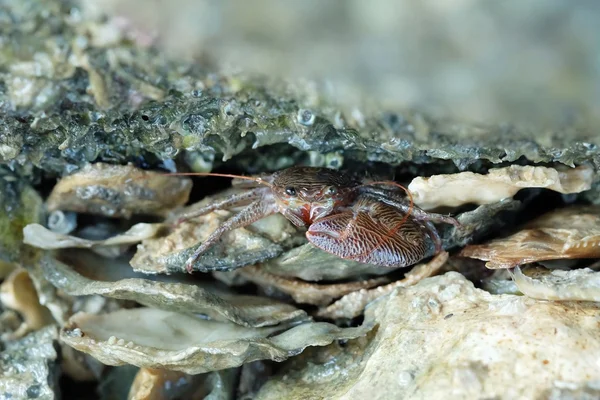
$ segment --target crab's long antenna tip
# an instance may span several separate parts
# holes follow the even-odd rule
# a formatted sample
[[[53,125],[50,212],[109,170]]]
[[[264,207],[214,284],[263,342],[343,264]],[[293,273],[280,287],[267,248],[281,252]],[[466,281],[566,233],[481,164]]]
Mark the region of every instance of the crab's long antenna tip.
[[[216,173],[189,172],[176,172],[174,173],[161,173],[160,176],[194,176],[211,177],[209,176],[218,177],[222,177],[229,178],[246,180],[253,181],[259,184],[265,185],[271,187],[272,185],[268,182],[259,177],[252,177],[232,174]]]

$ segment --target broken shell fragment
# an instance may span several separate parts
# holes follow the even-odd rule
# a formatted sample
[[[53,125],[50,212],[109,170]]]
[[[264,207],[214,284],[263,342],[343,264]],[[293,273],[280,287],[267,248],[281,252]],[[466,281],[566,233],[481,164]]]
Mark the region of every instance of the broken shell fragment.
[[[131,386],[128,398],[128,400],[144,400],[180,398],[187,395],[194,380],[194,376],[179,372],[160,369],[155,369],[141,368],[137,374]]]
[[[237,373],[236,369],[230,369],[203,374],[195,375],[189,375],[181,372],[158,369],[141,368],[137,374],[134,380],[129,393],[128,400],[162,400],[191,399],[233,399],[235,394],[235,382],[237,378]]]
[[[135,278],[112,281],[94,281],[78,274],[66,265],[57,260],[47,257],[42,262],[44,274],[47,280],[66,293],[73,296],[82,296],[99,295],[122,300],[132,300],[144,305],[176,312],[202,314],[217,320],[234,322],[239,325],[250,327],[259,327],[296,322],[308,319],[305,312],[292,306],[267,298],[246,295],[232,294],[217,294],[195,285],[176,283],[159,282]]]
[[[261,266],[248,266],[248,267],[235,271],[244,278],[261,286],[275,288],[280,291],[290,295],[296,302],[321,306],[329,304],[335,299],[354,292],[374,287],[390,281],[384,277],[367,280],[344,283],[328,284],[322,284],[306,282],[299,280],[282,277],[262,271]]]
[[[443,247],[447,249],[464,246],[482,236],[488,235],[491,232],[507,225],[507,218],[498,218],[499,215],[510,214],[521,209],[522,202],[510,199],[506,199],[497,203],[482,205],[473,210],[459,214],[456,219],[461,223],[460,228],[453,228],[443,227],[440,233],[442,237]],[[447,231],[451,228],[451,232]]]
[[[600,272],[594,271],[588,268],[567,271],[559,270],[548,271],[548,270],[537,271],[533,273],[528,270],[527,276],[518,266],[512,271],[508,270],[519,290],[525,295],[532,298],[545,300],[572,301],[585,301],[600,302]]]
[[[491,269],[506,268],[513,268],[519,265],[546,260],[571,259],[600,258],[600,206],[572,206],[547,213],[525,225],[522,230],[506,238],[494,239],[487,243],[479,245],[470,245],[464,248],[459,255],[487,261],[486,266]]]
[[[579,193],[590,189],[593,181],[594,173],[593,168],[587,166],[565,169],[557,169],[548,167],[511,165],[505,168],[493,168],[486,174],[478,174],[471,172],[465,172],[427,177],[415,177],[408,187],[413,196],[415,203],[421,208],[428,210],[446,206],[455,207],[467,204],[475,204],[479,205],[495,203],[504,199],[511,198],[520,190],[526,188],[545,188],[565,194]],[[481,190],[482,186],[486,190]]]
[[[23,323],[19,329],[13,334],[14,338],[20,337],[31,331],[37,330],[54,322],[51,314],[47,308],[41,305],[35,288],[26,270],[19,268],[12,273],[0,286],[0,300],[5,307],[18,311],[23,316]]]
[[[498,269],[493,271],[493,273],[489,276],[480,280],[481,286],[482,289],[487,291],[492,294],[512,294],[517,295],[521,293],[515,283],[511,277],[509,269]],[[471,260],[475,261],[474,259]]]
[[[320,309],[317,315],[320,317],[333,319],[344,318],[351,319],[360,316],[367,304],[376,299],[391,292],[396,288],[412,286],[422,280],[433,275],[440,270],[448,259],[449,255],[446,251],[435,256],[431,261],[414,266],[405,276],[402,280],[397,281],[384,286],[380,286],[369,290],[363,289],[348,294],[327,307]]]
[[[281,329],[276,327],[260,328],[249,328],[229,323],[213,321],[162,310],[147,308],[138,308],[99,315],[93,315],[81,313],[75,314],[61,331],[61,340],[80,351],[86,352],[105,364],[113,366],[131,364],[144,368],[157,368],[196,374],[236,367],[249,362],[264,359],[282,361],[303,351],[307,346],[324,346],[336,340],[356,338],[365,335],[373,326],[368,324],[355,328],[340,328],[332,324],[310,322],[301,324],[276,335],[270,336]]]
[[[47,207],[49,211],[57,210],[96,214],[108,217],[119,217],[128,218],[135,214],[140,214],[164,216],[172,209],[183,205],[188,201],[192,186],[190,178],[167,176],[163,174],[139,169],[130,164],[123,166],[100,163],[86,165],[80,170],[71,175],[63,177],[54,187],[47,201]]]
[[[29,224],[23,229],[24,243],[39,248],[49,250],[53,249],[74,248],[82,248],[105,247],[127,245],[138,243],[145,239],[150,238],[155,236],[163,226],[163,224],[138,223],[134,225],[127,231],[119,235],[103,240],[88,240],[52,231],[39,224]]]

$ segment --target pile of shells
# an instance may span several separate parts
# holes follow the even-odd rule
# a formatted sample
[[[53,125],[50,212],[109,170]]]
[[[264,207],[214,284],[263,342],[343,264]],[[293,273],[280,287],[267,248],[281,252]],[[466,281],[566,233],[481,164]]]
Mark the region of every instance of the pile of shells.
[[[547,20],[559,27],[546,46],[502,47],[504,57],[486,56],[491,81],[473,93],[471,58],[449,63],[435,74],[436,62],[427,63],[418,80],[388,76],[389,64],[372,61],[369,45],[376,42],[384,61],[390,57],[381,35],[389,27],[408,29],[368,2],[343,2],[341,13],[307,7],[324,18],[360,16],[361,28],[347,36],[360,45],[352,63],[343,57],[336,61],[359,73],[368,65],[381,67],[388,78],[368,85],[386,89],[372,103],[353,88],[338,91],[345,101],[335,100],[335,85],[295,79],[299,66],[282,57],[289,77],[277,78],[224,67],[185,45],[185,59],[165,55],[165,32],[151,32],[134,22],[154,19],[134,6],[131,15],[118,13],[122,1],[6,0],[0,4],[0,393],[2,399],[263,399],[542,398],[547,399],[600,398],[600,306],[600,142],[592,119],[594,100],[577,113],[577,103],[594,98],[596,54],[585,54],[591,45],[571,38],[589,30],[592,12],[565,13],[565,5],[547,4],[532,23],[524,23],[522,8],[505,5],[427,5],[432,18],[405,13],[412,21],[437,21],[415,36],[430,44],[422,48],[391,34],[387,40],[418,50],[417,65],[440,54],[453,59],[461,48],[468,57],[479,52],[461,39],[487,15],[499,16],[491,32],[503,33],[507,26],[524,25],[520,32],[546,38]],[[399,213],[398,201],[406,207],[406,194],[393,186],[377,188],[389,201],[358,209],[301,228],[298,223],[318,207],[304,208],[304,216],[276,213],[226,232],[191,264],[190,257],[219,228],[239,217],[242,207],[218,208],[181,222],[181,218],[232,195],[244,195],[249,186],[223,177],[173,175],[178,172],[266,175],[295,166],[325,167],[367,180],[396,182],[407,188],[415,205]],[[439,85],[452,93],[452,109],[465,110],[480,102],[483,110],[495,109],[483,92],[519,98],[518,80],[498,78],[497,61],[518,50],[533,72],[536,102],[525,101],[519,115],[552,114],[547,124],[521,126],[484,119],[481,125],[425,112]],[[362,258],[364,254],[400,260],[398,242],[417,255],[409,262],[385,266]],[[281,20],[265,14],[277,26],[306,27],[290,7]],[[412,109],[390,103],[389,93],[411,96],[424,94]],[[210,54],[224,44],[213,38],[213,24],[201,25],[212,38],[199,47]],[[424,212],[453,217],[456,224],[417,220]],[[239,30],[250,27],[245,8],[223,7],[239,12]],[[200,26],[183,7],[187,0],[168,7]],[[475,16],[468,26],[447,24],[462,15]],[[277,42],[289,50],[294,35],[282,35]],[[341,72],[319,59],[332,79]],[[362,243],[376,240],[370,253],[359,250]],[[553,75],[555,86],[545,84],[542,97],[537,87]],[[495,48],[477,38],[479,51]],[[266,196],[256,206],[268,207],[273,198]],[[430,40],[450,32],[458,33],[446,40]],[[370,222],[372,238],[359,228]],[[328,205],[339,194],[326,190]],[[551,56],[553,46],[562,47],[561,56]],[[252,30],[251,38],[272,37]],[[301,50],[295,55],[313,64]],[[467,6],[474,12],[456,13]]]
[[[19,263],[5,264],[1,288],[3,340],[15,341],[7,350],[27,354],[27,368],[44,376],[57,376],[56,369],[71,380],[112,385],[131,399],[178,398],[314,398],[359,397],[371,392],[378,379],[396,381],[397,385],[378,397],[403,396],[417,388],[432,398],[451,388],[465,395],[483,392],[492,397],[502,392],[506,374],[520,379],[511,391],[527,397],[545,393],[557,377],[569,377],[576,391],[587,390],[587,380],[560,361],[566,355],[584,370],[600,352],[590,323],[600,319],[597,262],[600,257],[600,206],[571,204],[522,223],[506,224],[506,215],[519,215],[524,202],[512,198],[525,188],[571,196],[591,189],[595,173],[591,167],[561,168],[516,165],[491,169],[485,175],[468,172],[413,178],[408,187],[418,208],[425,210],[443,210],[456,216],[461,228],[440,229],[444,250],[408,268],[390,268],[343,259],[315,247],[280,213],[228,232],[193,265],[198,271],[186,273],[186,261],[192,252],[237,210],[219,210],[175,224],[177,218],[241,188],[201,196],[201,201],[188,205],[193,186],[205,179],[166,175],[136,168],[95,163],[60,179],[45,200],[31,190],[21,220],[23,239]],[[52,393],[56,380],[40,381],[15,372],[4,376],[2,385],[13,384],[13,394]],[[533,384],[510,366],[514,351],[532,359],[526,374],[536,375]],[[51,343],[60,342],[60,362]],[[523,342],[533,334],[538,345]],[[555,326],[556,335],[546,330],[548,322]],[[493,347],[495,361],[485,361]],[[34,340],[35,353],[26,347]],[[117,373],[129,378],[116,381]]]

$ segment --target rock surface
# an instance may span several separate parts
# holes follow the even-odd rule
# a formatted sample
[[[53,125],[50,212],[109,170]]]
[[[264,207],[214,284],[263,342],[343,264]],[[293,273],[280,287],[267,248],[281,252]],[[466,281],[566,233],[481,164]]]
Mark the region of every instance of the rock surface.
[[[345,346],[333,345],[292,359],[278,376],[267,383],[258,394],[257,399],[300,399],[313,398],[346,399],[367,398],[371,399],[496,398],[506,399],[525,398],[546,398],[548,393],[583,390],[600,379],[597,361],[600,356],[600,341],[596,329],[600,321],[600,305],[593,303],[555,303],[511,295],[492,295],[476,288],[459,273],[450,272],[445,275],[426,279],[412,287],[400,289],[370,305],[367,309],[365,318],[378,320],[378,325],[368,337],[349,341]]]

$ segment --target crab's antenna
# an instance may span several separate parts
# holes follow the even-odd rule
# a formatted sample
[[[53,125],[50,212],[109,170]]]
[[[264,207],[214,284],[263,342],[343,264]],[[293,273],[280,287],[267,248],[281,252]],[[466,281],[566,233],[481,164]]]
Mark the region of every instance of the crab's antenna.
[[[272,188],[272,184],[266,181],[259,177],[251,177],[231,174],[213,173],[201,173],[192,172],[188,173],[164,173],[159,175],[166,176],[207,176],[222,177],[238,179],[253,181],[259,184],[265,185]]]

